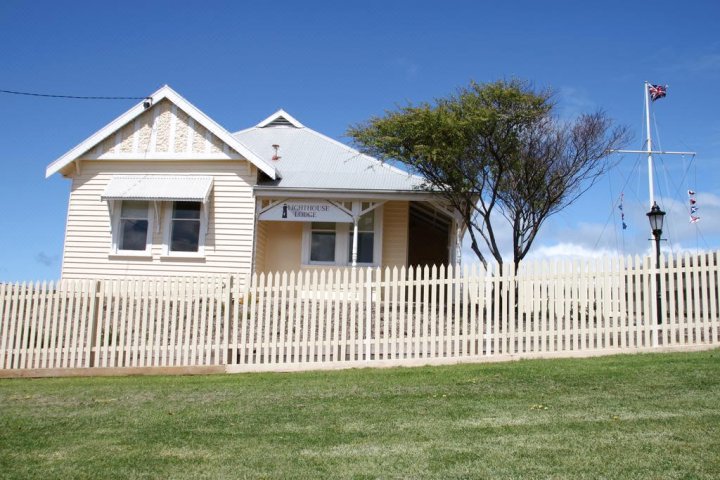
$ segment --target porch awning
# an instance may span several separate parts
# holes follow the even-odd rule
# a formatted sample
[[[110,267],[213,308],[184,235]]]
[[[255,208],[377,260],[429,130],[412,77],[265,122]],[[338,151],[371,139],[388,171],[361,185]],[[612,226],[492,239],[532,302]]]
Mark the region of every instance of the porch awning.
[[[114,175],[110,181],[101,197],[102,201],[113,200],[136,200],[159,201],[198,201],[206,203],[209,197],[213,184],[213,178],[208,176],[172,176],[150,175]]]

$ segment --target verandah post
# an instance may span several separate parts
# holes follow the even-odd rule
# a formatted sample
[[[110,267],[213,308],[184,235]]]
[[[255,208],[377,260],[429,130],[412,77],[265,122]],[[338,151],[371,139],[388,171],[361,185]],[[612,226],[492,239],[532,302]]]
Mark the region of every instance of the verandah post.
[[[353,217],[353,236],[352,249],[351,264],[353,268],[357,266],[358,239],[359,216],[357,215]]]

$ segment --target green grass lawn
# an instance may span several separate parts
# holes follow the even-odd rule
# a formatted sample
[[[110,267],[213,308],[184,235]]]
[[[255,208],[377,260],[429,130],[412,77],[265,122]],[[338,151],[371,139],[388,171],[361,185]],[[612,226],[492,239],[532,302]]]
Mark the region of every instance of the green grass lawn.
[[[251,374],[180,377],[77,378],[0,380],[0,478],[469,478],[720,478],[720,350],[687,354],[654,354],[571,360],[539,360],[497,364],[277,374]]]

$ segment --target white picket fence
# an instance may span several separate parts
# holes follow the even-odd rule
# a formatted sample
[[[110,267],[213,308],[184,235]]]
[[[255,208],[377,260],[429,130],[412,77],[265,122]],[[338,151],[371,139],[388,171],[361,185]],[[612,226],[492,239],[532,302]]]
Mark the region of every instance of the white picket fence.
[[[652,267],[649,258],[611,258],[595,261],[548,261],[523,263],[516,275],[510,265],[501,274],[496,266],[486,270],[476,266],[455,271],[452,267],[324,270],[254,275],[246,280],[231,276],[208,278],[139,278],[11,284],[0,284],[0,371],[53,369],[224,366],[226,371],[289,370],[472,361],[541,356],[580,356],[618,352],[644,351],[658,347],[686,347],[719,345],[720,337],[717,254],[683,255],[663,259],[659,273]],[[661,321],[658,325],[656,278],[660,280]]]

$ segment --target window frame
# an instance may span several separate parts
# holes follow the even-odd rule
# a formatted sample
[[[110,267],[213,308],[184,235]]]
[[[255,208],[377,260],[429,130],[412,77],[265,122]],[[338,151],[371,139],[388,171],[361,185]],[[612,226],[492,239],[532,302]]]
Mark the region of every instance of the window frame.
[[[155,225],[155,221],[152,202],[145,200],[136,200],[129,199],[125,200],[112,200],[112,209],[113,213],[111,226],[112,236],[111,254],[122,256],[131,256],[146,257],[152,255],[153,237]],[[148,227],[146,237],[145,250],[121,250],[120,245],[122,213],[122,204],[127,201],[143,202],[147,203],[147,215]]]
[[[341,252],[339,241],[342,236],[341,231],[343,225],[336,222],[307,222],[309,231],[309,243],[307,253],[307,259],[309,264],[318,265],[335,265],[337,261],[339,253]],[[335,233],[334,246],[334,250],[333,254],[334,260],[330,261],[326,261],[312,260],[312,236],[315,231],[327,233],[331,231]],[[334,229],[324,228],[313,229],[313,223],[328,223],[334,225]]]
[[[208,230],[208,214],[207,216],[208,207],[207,202],[191,200],[175,200],[164,202],[163,239],[162,254],[164,257],[181,258],[203,258],[205,255],[205,241]],[[171,250],[172,238],[172,234],[175,206],[176,202],[188,202],[200,204],[199,219],[200,225],[199,229],[198,248],[197,252],[187,251],[175,251]]]

